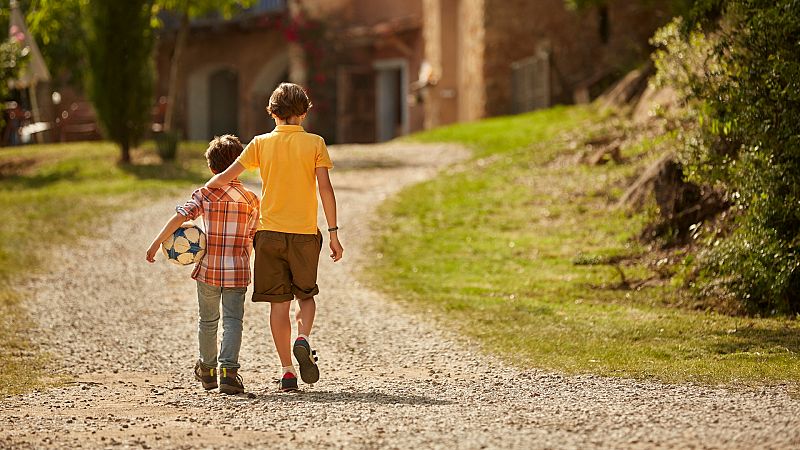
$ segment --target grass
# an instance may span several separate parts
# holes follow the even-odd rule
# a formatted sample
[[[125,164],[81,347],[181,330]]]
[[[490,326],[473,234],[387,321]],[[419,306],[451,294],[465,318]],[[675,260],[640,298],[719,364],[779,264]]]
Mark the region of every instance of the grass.
[[[77,143],[30,146],[0,149],[0,277],[0,367],[4,368],[0,377],[0,395],[21,392],[43,385],[43,356],[33,351],[29,338],[31,325],[21,308],[25,293],[19,287],[22,280],[42,267],[50,248],[67,243],[87,234],[96,226],[104,223],[118,210],[143,203],[163,195],[187,193],[210,177],[203,153],[206,145],[199,143],[183,143],[176,162],[161,163],[151,145],[145,145],[133,154],[135,165],[122,165],[117,163],[119,152],[113,144],[105,142]],[[170,214],[165,210],[165,220]]]
[[[591,167],[576,162],[576,146],[562,132],[588,129],[605,119],[589,107],[570,107],[453,126],[419,134],[410,139],[425,142],[457,142],[472,148],[475,156],[465,167],[408,189],[382,206],[383,234],[376,240],[377,278],[391,293],[440,318],[443,324],[481,341],[487,350],[500,353],[515,364],[558,371],[656,379],[661,381],[736,384],[765,384],[800,381],[800,327],[795,319],[734,317],[676,307],[674,299],[686,295],[670,283],[637,289],[622,289],[620,273],[609,261],[648,253],[634,238],[647,221],[644,214],[632,216],[610,207],[644,165],[658,155],[653,149],[670,141],[669,135],[622,149],[628,164]],[[653,269],[641,262],[622,262],[620,268],[629,282],[654,277]]]

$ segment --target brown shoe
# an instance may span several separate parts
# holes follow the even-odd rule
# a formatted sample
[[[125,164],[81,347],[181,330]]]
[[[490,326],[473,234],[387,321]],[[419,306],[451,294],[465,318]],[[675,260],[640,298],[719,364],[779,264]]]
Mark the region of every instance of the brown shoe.
[[[205,390],[209,390],[214,389],[218,387],[217,376],[217,372],[216,368],[210,367],[205,366],[199,359],[195,365],[194,372],[196,380],[200,381],[202,385]]]
[[[237,369],[223,368],[221,370],[220,384],[219,389],[221,393],[230,394],[237,394],[244,393],[243,379],[238,373]]]

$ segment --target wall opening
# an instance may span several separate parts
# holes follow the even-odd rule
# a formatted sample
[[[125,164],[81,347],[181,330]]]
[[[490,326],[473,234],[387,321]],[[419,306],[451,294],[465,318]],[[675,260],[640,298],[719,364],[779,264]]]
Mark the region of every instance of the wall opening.
[[[209,128],[208,126],[209,134],[208,138],[224,134],[232,134],[239,135],[238,124],[239,100],[239,83],[238,74],[232,70],[225,68],[211,73],[209,77]]]
[[[360,66],[342,66],[338,67],[337,82],[337,143],[370,143],[376,141],[376,82],[375,71],[371,68],[367,68]]]
[[[408,110],[406,102],[407,90],[407,64],[405,60],[399,59],[377,61],[374,66],[376,70],[375,92],[376,106],[376,141],[387,141],[408,133]]]
[[[607,6],[603,5],[598,8],[598,27],[600,39],[603,44],[608,44],[610,39],[610,23],[609,10]]]

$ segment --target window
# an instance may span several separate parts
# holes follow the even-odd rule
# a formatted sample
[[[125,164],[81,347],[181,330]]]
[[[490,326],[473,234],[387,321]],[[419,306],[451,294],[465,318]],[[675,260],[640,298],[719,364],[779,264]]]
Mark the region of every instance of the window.
[[[258,0],[254,5],[254,6],[250,8],[250,12],[254,13],[258,13],[277,12],[282,11],[286,9],[286,0]]]

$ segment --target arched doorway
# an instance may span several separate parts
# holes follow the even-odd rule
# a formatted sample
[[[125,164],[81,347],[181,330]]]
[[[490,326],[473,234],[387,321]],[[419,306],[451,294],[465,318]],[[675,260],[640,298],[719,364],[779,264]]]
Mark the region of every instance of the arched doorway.
[[[238,124],[239,100],[238,98],[239,84],[238,75],[235,71],[225,68],[210,73],[209,79],[209,137],[217,135],[230,134],[239,135]]]

